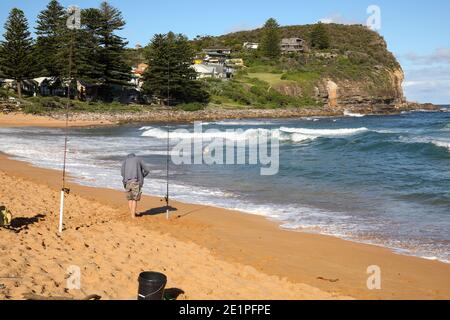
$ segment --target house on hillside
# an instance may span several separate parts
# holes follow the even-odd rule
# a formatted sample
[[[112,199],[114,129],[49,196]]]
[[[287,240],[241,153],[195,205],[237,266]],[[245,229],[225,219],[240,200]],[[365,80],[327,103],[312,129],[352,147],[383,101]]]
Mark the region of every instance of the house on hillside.
[[[136,88],[136,90],[141,91],[143,83],[143,75],[149,66],[148,64],[142,63],[137,65],[137,66],[132,68],[130,84]]]
[[[22,94],[23,94],[31,96],[34,96],[38,90],[38,83],[32,79],[25,79],[27,80],[22,80],[22,86],[21,84]],[[16,80],[12,79],[3,79],[2,82],[2,87],[6,89],[11,89],[16,91],[17,89],[17,84]]]
[[[59,77],[40,77],[33,79],[36,82],[37,86],[36,94],[43,96],[52,96],[67,97],[68,92],[69,82],[67,79],[63,79]],[[95,100],[98,95],[98,86],[90,83],[86,81],[77,79],[79,80],[73,80],[72,82],[70,94],[71,98],[80,100],[85,101]]]
[[[244,66],[244,60],[241,58],[235,58],[233,59],[229,59],[225,60],[225,65],[232,68],[243,68]]]
[[[305,51],[306,43],[303,39],[299,38],[283,38],[281,42],[281,49],[283,53],[296,53],[303,52]]]
[[[251,50],[257,50],[259,47],[259,43],[249,42],[244,42],[243,47],[244,49]]]
[[[232,70],[228,67],[222,64],[195,64],[190,67],[193,68],[197,73],[197,79],[213,78],[222,79],[230,78],[232,75]]]
[[[222,64],[226,61],[225,60],[229,58],[231,54],[231,49],[225,48],[210,48],[206,49],[203,49],[203,53],[205,57],[203,60],[205,64]]]
[[[206,55],[215,56],[225,57],[230,55],[231,53],[231,49],[227,48],[206,48],[208,49],[203,49],[203,51]]]
[[[214,67],[204,64],[195,64],[190,67],[192,68],[196,71],[197,75],[197,79],[211,78],[215,78],[216,76],[216,70]]]
[[[37,93],[42,96],[65,96],[66,94],[66,87],[63,83],[59,77],[40,77],[32,79],[38,84],[38,88]]]
[[[146,70],[149,66],[149,65],[145,63],[141,63],[131,69],[133,74],[137,74],[142,76]]]

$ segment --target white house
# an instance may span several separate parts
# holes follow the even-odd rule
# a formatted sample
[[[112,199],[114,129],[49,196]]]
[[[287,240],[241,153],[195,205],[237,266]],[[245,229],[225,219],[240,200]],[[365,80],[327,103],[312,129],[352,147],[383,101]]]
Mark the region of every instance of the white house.
[[[197,75],[197,79],[210,78],[214,78],[215,76],[215,68],[212,66],[207,65],[203,64],[195,64],[190,67],[192,68],[196,71]]]
[[[228,76],[228,68],[227,68],[222,64],[195,64],[191,66],[197,73],[197,79],[208,78],[227,78]]]
[[[243,45],[244,50],[245,49],[252,50],[257,50],[259,47],[259,43],[247,42],[246,41]]]

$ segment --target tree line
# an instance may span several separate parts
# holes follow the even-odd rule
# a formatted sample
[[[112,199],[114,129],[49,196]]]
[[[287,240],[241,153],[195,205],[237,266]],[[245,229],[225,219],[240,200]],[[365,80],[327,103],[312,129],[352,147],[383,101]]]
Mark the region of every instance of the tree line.
[[[36,38],[32,39],[27,20],[23,11],[17,8],[12,9],[4,26],[4,39],[0,43],[0,76],[16,80],[18,96],[22,97],[21,87],[24,80],[42,76],[59,78],[72,85],[71,91],[77,91],[76,84],[78,80],[94,85],[97,99],[108,102],[121,93],[123,88],[131,87],[131,65],[126,40],[117,34],[126,24],[121,12],[106,1],[102,2],[98,8],[89,8],[81,10],[81,28],[73,30],[67,27],[69,12],[56,0],[51,0],[45,9],[40,12],[37,18],[35,30]],[[185,35],[170,33],[155,35],[145,50],[145,60],[149,66],[143,76],[143,94],[163,100],[186,103],[193,102],[208,103],[209,95],[200,82],[196,81],[196,72],[190,67],[196,53],[191,43]],[[281,55],[281,36],[279,24],[272,17],[264,25],[260,49],[265,58],[277,61]],[[311,43],[314,48],[325,49],[329,47],[329,39],[323,25],[318,23],[311,34]]]
[[[43,11],[38,15],[36,23],[36,39],[32,39],[27,20],[23,11],[17,8],[12,9],[4,26],[4,39],[0,43],[0,76],[13,79],[17,82],[18,96],[22,97],[21,87],[24,80],[40,76],[56,77],[68,81],[70,72],[70,84],[80,80],[95,85],[97,89],[97,98],[104,101],[110,101],[121,88],[130,87],[131,73],[131,66],[126,57],[127,41],[118,35],[117,31],[122,30],[126,23],[120,11],[105,1],[100,4],[99,8],[90,8],[81,10],[81,28],[73,30],[67,27],[69,12],[56,0],[51,0]],[[189,67],[195,54],[186,36],[169,33],[165,35],[157,35],[153,38],[146,55],[146,60],[150,66],[144,75],[144,93],[163,99],[168,98],[181,102],[207,102],[209,97],[196,80],[195,72]]]

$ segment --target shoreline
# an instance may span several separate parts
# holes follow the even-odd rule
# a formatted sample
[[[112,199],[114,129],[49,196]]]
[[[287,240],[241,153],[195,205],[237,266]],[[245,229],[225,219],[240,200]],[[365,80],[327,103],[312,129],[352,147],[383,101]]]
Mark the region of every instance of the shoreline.
[[[403,107],[386,110],[376,110],[375,108],[355,109],[335,108],[337,109],[323,108],[317,108],[311,109],[307,108],[287,109],[226,109],[214,108],[192,112],[177,110],[168,110],[165,108],[153,108],[148,111],[142,112],[99,113],[79,112],[72,112],[69,116],[69,127],[110,126],[132,123],[191,123],[197,121],[212,121],[248,119],[280,119],[310,117],[344,117],[347,110],[357,114],[372,115],[394,115],[403,112],[419,110],[436,111],[440,111],[441,107],[425,104],[410,104]],[[44,115],[33,115],[21,113],[10,113],[8,114],[0,114],[0,127],[7,127],[33,126],[40,127],[64,127],[66,123],[64,113],[56,113]]]
[[[15,127],[41,127],[60,128],[65,127],[66,122],[63,120],[56,119],[49,116],[43,116],[33,115],[21,113],[11,113],[7,114],[0,114],[0,127],[6,127],[4,128]],[[68,124],[70,128],[71,127],[82,127],[99,126],[114,125],[114,123],[107,121],[98,121],[76,120],[70,120]]]
[[[167,234],[141,225],[137,219],[132,220],[125,211],[73,193],[66,198],[64,232],[60,234],[54,229],[58,222],[56,196],[58,191],[38,182],[18,177],[0,170],[0,198],[14,216],[10,229],[0,228],[0,234],[2,238],[0,264],[2,271],[0,278],[0,300],[21,300],[33,296],[55,299],[79,300],[89,295],[98,295],[104,300],[136,300],[139,272],[150,270],[164,272],[168,278],[167,288],[171,289],[167,293],[178,300],[226,300],[230,299],[277,300],[318,299],[322,300],[339,299],[351,299],[351,297],[329,293],[305,284],[291,282],[276,276],[269,276],[247,265],[220,260],[208,250],[188,241],[181,241]],[[78,287],[69,287],[69,280],[74,271],[82,275]],[[10,184],[15,184],[15,193],[10,193]]]
[[[263,273],[286,279],[295,283],[303,283],[336,295],[351,296],[360,299],[450,299],[450,266],[442,262],[398,254],[387,248],[345,240],[330,236],[281,229],[280,224],[260,216],[208,206],[188,204],[175,201],[171,204],[178,210],[172,213],[172,218],[168,223],[162,215],[153,215],[138,219],[139,226],[164,233],[184,242],[192,242],[209,250],[220,259],[228,262],[248,265]],[[6,155],[0,155],[0,170],[8,174],[45,185],[55,190],[59,188],[59,172],[35,167],[23,162],[9,159]],[[113,190],[80,186],[70,181],[73,194],[127,211],[123,193]],[[367,276],[366,269],[373,265],[378,265],[382,269],[383,281],[383,290],[369,291],[366,286]],[[158,208],[162,206],[159,198],[144,195],[141,208]]]

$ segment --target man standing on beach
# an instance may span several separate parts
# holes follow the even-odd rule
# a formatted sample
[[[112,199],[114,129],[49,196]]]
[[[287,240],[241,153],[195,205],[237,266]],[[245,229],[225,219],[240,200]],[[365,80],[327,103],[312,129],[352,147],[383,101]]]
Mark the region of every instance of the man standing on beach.
[[[124,162],[123,162],[121,170],[121,174],[123,178],[123,184],[127,194],[128,203],[132,218],[136,217],[137,202],[140,201],[142,192],[141,190],[143,186],[144,182],[144,178],[149,174],[149,170],[147,166],[141,157],[138,157],[134,154],[129,154]]]

